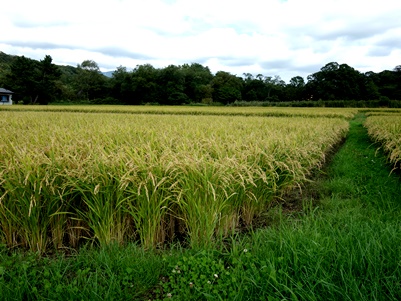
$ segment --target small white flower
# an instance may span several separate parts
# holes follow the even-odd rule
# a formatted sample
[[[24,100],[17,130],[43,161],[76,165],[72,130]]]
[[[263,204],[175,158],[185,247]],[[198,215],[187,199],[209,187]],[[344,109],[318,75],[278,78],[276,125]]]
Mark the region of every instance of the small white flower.
[[[248,249],[244,249],[243,252],[246,253],[248,252]]]
[[[211,284],[211,281],[207,281],[208,284]]]
[[[172,298],[172,294],[171,293],[167,293],[167,297],[170,298]]]
[[[189,285],[192,289],[193,286],[193,283],[191,282],[190,281]]]
[[[213,277],[218,278],[218,275],[216,274],[213,275],[215,276]]]

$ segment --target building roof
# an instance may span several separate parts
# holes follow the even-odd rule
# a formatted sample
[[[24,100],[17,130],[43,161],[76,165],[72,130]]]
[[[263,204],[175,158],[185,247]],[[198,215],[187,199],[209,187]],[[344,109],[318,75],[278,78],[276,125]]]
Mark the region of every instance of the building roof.
[[[10,94],[14,93],[12,91],[2,88],[0,88],[0,93]]]

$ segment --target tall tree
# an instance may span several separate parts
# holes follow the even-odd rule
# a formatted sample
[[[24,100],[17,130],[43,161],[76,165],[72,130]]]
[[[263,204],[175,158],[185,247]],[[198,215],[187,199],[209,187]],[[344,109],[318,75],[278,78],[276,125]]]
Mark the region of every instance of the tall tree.
[[[365,73],[365,77],[376,86],[379,96],[388,97],[386,98],[397,100],[401,100],[401,73],[394,69],[393,71],[387,70],[378,73],[370,72]]]
[[[393,99],[401,100],[401,65],[399,65],[395,67],[393,71],[395,76],[394,77],[396,82],[395,87],[394,95]]]
[[[42,104],[46,104],[54,99],[57,91],[57,87],[56,82],[61,76],[61,72],[57,66],[52,63],[52,59],[50,55],[46,55],[44,59],[39,62],[38,67],[38,88],[37,86],[39,101]]]
[[[93,100],[97,98],[101,98],[105,97],[107,93],[106,80],[107,80],[105,76],[101,74],[98,64],[92,60],[86,60],[77,66],[77,74],[75,78],[75,84],[77,91],[77,97],[86,100]]]
[[[304,78],[300,76],[296,76],[296,77],[291,78],[289,83],[287,86],[287,90],[288,96],[290,100],[300,100],[304,99],[305,83]]]
[[[242,96],[243,100],[248,101],[262,101],[266,99],[268,91],[268,89],[264,81],[264,76],[260,74],[257,75],[256,78],[251,74],[249,73],[243,73],[244,79],[242,92]]]
[[[111,96],[123,103],[127,104],[131,104],[131,100],[134,98],[133,83],[132,73],[127,71],[127,67],[120,66],[113,72],[112,77],[110,82],[111,86]]]
[[[184,104],[189,102],[189,98],[185,93],[185,77],[184,73],[180,67],[173,65],[169,65],[169,66],[160,70],[159,74],[158,81],[160,88],[160,103],[170,105],[175,105]]]
[[[14,60],[10,67],[10,73],[7,78],[8,86],[16,92],[16,98],[30,104],[46,104],[54,99],[56,89],[56,80],[60,78],[61,74],[57,66],[53,64],[51,56],[46,55],[44,59],[39,62],[25,57],[24,56],[18,57]]]
[[[10,73],[7,79],[7,86],[11,88],[15,93],[14,100],[21,100],[27,103],[33,103],[36,87],[35,89],[36,84],[35,71],[37,63],[33,60],[25,57],[26,56],[20,56],[22,57],[17,57],[15,61],[11,64],[10,69]]]
[[[199,103],[206,99],[210,99],[212,96],[212,89],[210,84],[213,78],[213,76],[209,68],[197,63],[192,63],[191,65],[185,64],[181,67],[184,74],[185,79],[184,86],[184,91],[190,100],[190,101]]]
[[[76,67],[70,66],[62,66],[61,68],[60,66],[61,75],[60,79],[56,81],[56,83],[59,95],[58,98],[62,101],[73,101],[75,102],[81,100],[78,94],[76,82],[76,77],[78,73],[78,69]]]
[[[242,98],[241,94],[242,86],[242,80],[238,77],[227,72],[222,71],[218,71],[212,81],[213,95],[213,101],[222,103],[227,104],[234,102],[236,100],[241,100]]]
[[[347,100],[355,100],[362,99],[362,92],[365,88],[365,78],[360,72],[351,67],[346,64],[339,64],[335,62],[331,62],[322,67],[320,71],[308,76],[307,90],[313,99],[317,99],[332,100],[336,99]]]
[[[268,94],[265,100],[275,101],[284,100],[284,89],[286,85],[284,81],[282,80],[280,76],[276,75],[272,78],[273,77],[264,77],[264,81],[268,89]]]
[[[160,91],[158,83],[159,70],[155,68],[149,64],[144,65],[139,65],[133,70],[132,74],[132,78],[133,98],[129,100],[131,101],[130,104],[156,103],[161,103],[162,99],[160,97]]]

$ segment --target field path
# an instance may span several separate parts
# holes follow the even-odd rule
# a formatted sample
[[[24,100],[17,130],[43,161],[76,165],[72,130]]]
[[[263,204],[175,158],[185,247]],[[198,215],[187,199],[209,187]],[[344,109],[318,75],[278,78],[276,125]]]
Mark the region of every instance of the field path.
[[[328,177],[327,182],[323,185],[328,185],[333,196],[337,196],[341,198],[347,198],[358,199],[364,203],[373,203],[377,204],[378,208],[385,209],[389,207],[401,205],[401,184],[399,175],[391,172],[392,167],[387,161],[385,157],[378,149],[378,145],[373,143],[363,125],[366,118],[364,114],[359,113],[350,122],[350,130],[345,143],[334,157],[327,171]]]
[[[276,226],[260,230],[249,237],[249,247],[253,253],[252,264],[263,267],[259,270],[253,270],[246,275],[246,282],[251,284],[247,289],[246,296],[250,296],[249,300],[354,300],[401,300],[401,231],[401,181],[399,173],[391,173],[392,168],[382,153],[377,151],[378,145],[372,143],[363,124],[366,118],[364,114],[358,114],[350,122],[350,130],[345,142],[312,185],[313,197],[303,196],[303,211],[279,216]]]

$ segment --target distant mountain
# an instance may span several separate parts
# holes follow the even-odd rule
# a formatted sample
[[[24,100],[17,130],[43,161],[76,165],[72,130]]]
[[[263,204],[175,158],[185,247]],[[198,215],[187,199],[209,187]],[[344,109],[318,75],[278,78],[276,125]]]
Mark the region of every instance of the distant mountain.
[[[3,64],[8,65],[12,63],[16,56],[10,55],[7,54],[1,51],[0,52],[0,64]]]
[[[11,65],[18,56],[16,55],[10,55],[0,51],[0,76],[6,74],[10,69]],[[60,69],[63,74],[69,74],[67,75],[76,74],[77,72],[77,68],[72,66],[57,65]],[[36,62],[38,60],[32,59]]]
[[[106,72],[102,72],[103,75],[107,77],[111,78],[113,74],[113,72],[116,72],[114,71],[108,71]]]
[[[16,56],[9,55],[1,51],[0,52],[0,87],[5,88],[5,77],[8,73],[10,71],[10,67]]]
[[[0,51],[0,76],[8,70],[10,66],[17,56],[15,55],[10,55]],[[77,68],[72,66],[58,65],[57,66],[59,67],[63,74],[67,74],[69,75],[76,74],[77,72]],[[114,71],[109,71],[105,72],[102,72],[103,75],[109,78],[111,78]]]

